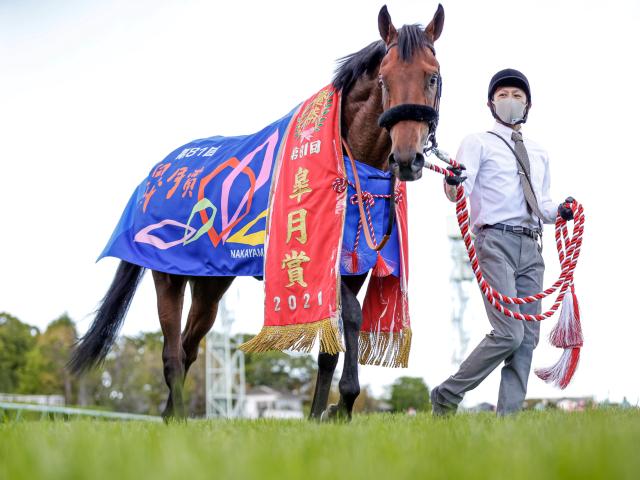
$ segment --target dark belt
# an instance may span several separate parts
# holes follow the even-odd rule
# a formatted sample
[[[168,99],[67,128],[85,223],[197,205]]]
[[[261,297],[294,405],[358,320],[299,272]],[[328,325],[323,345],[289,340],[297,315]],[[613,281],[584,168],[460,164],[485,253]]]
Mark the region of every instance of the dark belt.
[[[486,225],[482,226],[482,229],[495,229],[500,230],[504,232],[508,232],[518,234],[522,234],[530,237],[536,241],[540,235],[540,231],[537,229],[530,229],[526,227],[518,226],[513,226],[499,223],[492,225]]]

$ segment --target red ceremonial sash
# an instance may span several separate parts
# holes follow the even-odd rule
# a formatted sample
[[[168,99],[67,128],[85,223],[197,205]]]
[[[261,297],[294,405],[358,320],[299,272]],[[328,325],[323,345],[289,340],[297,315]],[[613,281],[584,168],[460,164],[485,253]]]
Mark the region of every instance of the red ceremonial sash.
[[[333,188],[334,180],[346,178],[340,131],[340,93],[330,84],[303,103],[293,117],[278,155],[271,188],[265,245],[265,322],[260,333],[242,346],[243,351],[292,350],[309,352],[319,337],[321,351],[334,354],[344,350],[341,337],[340,278],[341,247],[347,198],[346,190],[339,191]],[[401,182],[401,201],[396,203],[401,262],[400,276],[371,277],[363,307],[363,325],[360,338],[360,363],[406,367],[411,339],[407,298],[407,261],[406,186]]]

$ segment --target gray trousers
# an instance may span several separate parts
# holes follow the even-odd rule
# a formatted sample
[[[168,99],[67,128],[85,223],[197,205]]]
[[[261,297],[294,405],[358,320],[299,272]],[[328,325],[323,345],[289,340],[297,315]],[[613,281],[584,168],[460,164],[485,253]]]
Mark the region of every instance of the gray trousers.
[[[506,316],[497,311],[485,298],[485,306],[492,329],[471,353],[461,365],[458,371],[439,386],[436,391],[436,398],[438,402],[451,407],[455,406],[463,400],[464,393],[475,388],[503,361],[497,411],[501,415],[516,412],[521,409],[525,398],[533,351],[538,344],[540,327],[539,322],[520,321]],[[537,293],[542,290],[544,263],[537,242],[529,236],[492,229],[484,229],[477,236],[475,242],[479,263],[485,279],[496,289],[505,295],[521,297]],[[530,314],[539,314],[541,309],[540,301],[530,304],[506,306],[513,311]]]

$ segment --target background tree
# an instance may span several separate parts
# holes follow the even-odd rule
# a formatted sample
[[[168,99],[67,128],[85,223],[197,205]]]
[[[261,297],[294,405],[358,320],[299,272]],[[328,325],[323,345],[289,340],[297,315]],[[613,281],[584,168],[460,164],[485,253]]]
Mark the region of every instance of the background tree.
[[[287,391],[295,393],[303,393],[308,391],[315,380],[317,370],[316,361],[313,356],[306,354],[288,354],[278,351],[272,351],[261,353],[245,353],[245,375],[246,383],[251,386],[265,385],[278,390]],[[250,339],[254,335],[244,335],[244,341]]]
[[[430,409],[429,391],[423,379],[418,377],[400,377],[391,385],[390,404],[393,412],[403,412],[410,408],[414,408],[418,411],[424,411]]]
[[[38,329],[22,322],[15,317],[3,311],[0,315],[0,392],[11,393],[17,392],[19,388],[19,376],[27,361],[27,355],[35,346],[38,333]]]
[[[161,414],[168,396],[168,391],[164,379],[162,360],[163,336],[159,330],[155,332],[143,332],[134,336],[119,338],[102,365],[81,377],[80,381],[86,381],[84,389],[87,402],[95,406],[117,411],[155,415]],[[190,368],[185,385],[185,400],[190,417],[200,417],[205,415],[205,382],[204,347],[202,346],[198,359]]]
[[[95,405],[118,411],[156,415],[162,411],[168,393],[164,380],[161,356],[163,344],[162,332],[145,332],[132,337],[120,337],[110,351],[103,365],[97,369],[100,374],[100,380],[98,384],[92,383],[89,387],[91,397]]]
[[[389,407],[387,403],[380,399],[375,397],[368,386],[364,386],[354,404],[354,412],[359,413],[373,413],[388,410]],[[337,396],[339,399],[339,391]]]
[[[0,391],[25,394],[64,395],[67,404],[135,413],[158,414],[163,410],[168,393],[164,380],[162,361],[163,336],[160,331],[143,333],[130,337],[120,337],[101,365],[79,377],[72,377],[66,368],[77,334],[74,323],[66,313],[49,324],[43,333],[6,313],[0,313]],[[246,379],[248,386],[266,385],[275,389],[294,393],[309,401],[312,396],[317,369],[315,357],[305,354],[290,355],[280,352],[245,355]],[[205,344],[203,340],[197,361],[191,367],[185,383],[185,400],[190,416],[203,416],[205,412]],[[374,401],[364,391],[358,410],[369,411],[374,410]]]
[[[26,363],[19,375],[21,393],[34,394],[43,394],[47,395],[58,394],[64,395],[67,404],[75,403],[74,388],[74,379],[65,367],[68,360],[70,351],[77,337],[75,325],[66,313],[50,323],[44,333],[37,336],[35,347],[26,354]]]

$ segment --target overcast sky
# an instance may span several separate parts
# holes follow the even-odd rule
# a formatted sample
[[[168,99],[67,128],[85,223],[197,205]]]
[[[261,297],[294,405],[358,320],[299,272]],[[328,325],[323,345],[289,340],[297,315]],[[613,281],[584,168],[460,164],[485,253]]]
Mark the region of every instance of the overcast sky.
[[[336,59],[379,39],[376,17],[383,2],[325,0],[321,2],[120,1],[0,0],[0,309],[40,328],[67,310],[83,332],[91,322],[91,312],[105,292],[118,264],[114,258],[95,263],[133,190],[155,164],[175,148],[195,138],[252,133],[267,125],[331,81]],[[464,135],[490,128],[493,123],[486,105],[486,87],[492,74],[505,67],[517,68],[529,76],[534,104],[523,132],[546,147],[551,157],[552,194],[558,202],[569,194],[583,202],[587,215],[583,251],[575,277],[582,310],[585,340],[581,365],[566,395],[591,395],[620,401],[625,394],[633,404],[640,399],[637,346],[640,327],[638,308],[637,204],[634,190],[640,79],[635,50],[640,43],[640,1],[467,1],[443,2],[446,17],[443,34],[436,46],[444,83],[438,136],[441,147],[454,154]],[[411,270],[410,301],[414,337],[409,370],[361,367],[361,381],[378,393],[398,375],[421,375],[431,387],[455,372],[451,359],[455,339],[451,323],[450,249],[446,227],[454,208],[442,194],[441,177],[426,171],[423,179],[409,185]],[[230,297],[237,314],[236,331],[258,332],[262,321],[262,285],[252,279],[239,279]],[[148,274],[137,293],[123,330],[127,334],[159,329],[152,281]],[[438,5],[435,1],[387,1],[394,24],[428,23]],[[478,291],[474,286],[466,322],[474,346],[489,329]],[[559,271],[551,227],[547,229],[544,255],[547,266],[546,285],[553,284]],[[497,372],[467,397],[466,402],[497,401]],[[548,366],[561,354],[543,339],[534,356],[534,366]],[[562,393],[531,376],[528,396],[557,396]],[[545,337],[555,321],[546,320],[541,328]]]

